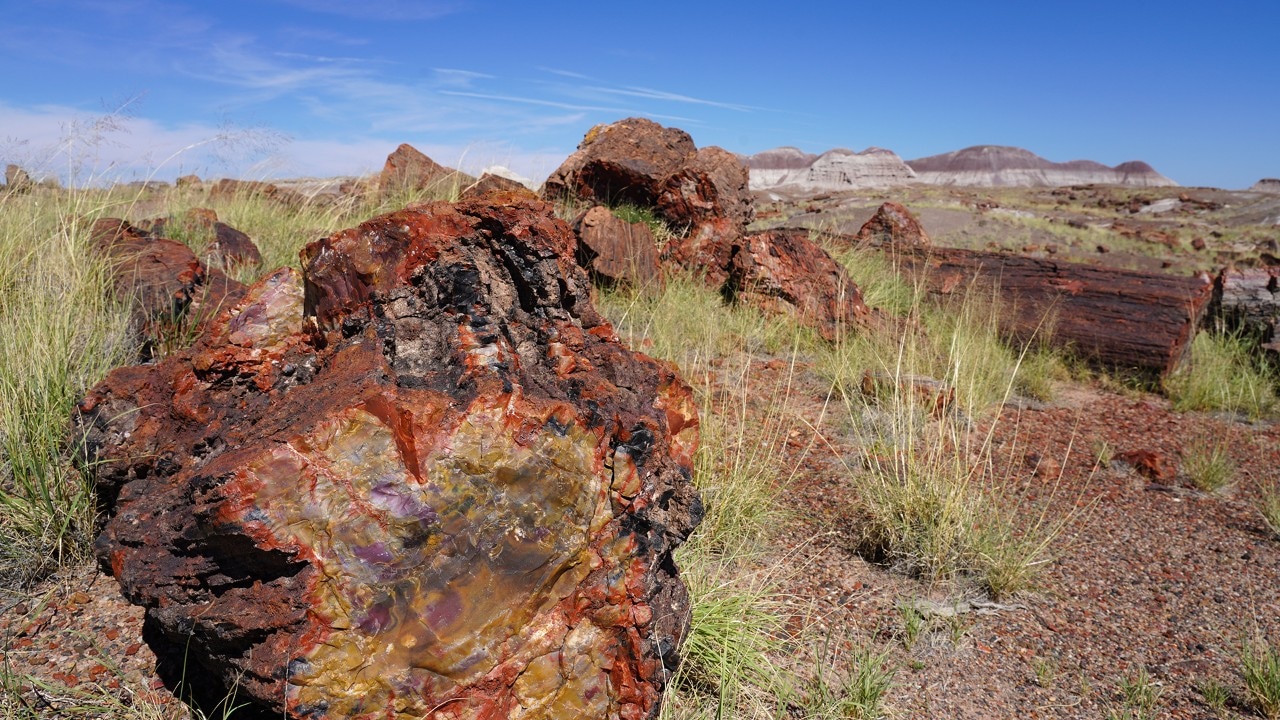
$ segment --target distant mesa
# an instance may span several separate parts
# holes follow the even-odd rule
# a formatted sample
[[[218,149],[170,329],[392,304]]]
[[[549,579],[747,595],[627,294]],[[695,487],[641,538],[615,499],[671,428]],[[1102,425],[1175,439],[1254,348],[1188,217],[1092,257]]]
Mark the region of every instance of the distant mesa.
[[[924,184],[987,187],[1010,186],[1054,186],[1104,184],[1140,187],[1177,186],[1176,182],[1160,174],[1145,162],[1133,161],[1110,167],[1094,161],[1080,160],[1061,163],[1052,162],[1022,148],[984,145],[905,162],[893,151],[876,147],[857,152],[841,148],[814,155],[793,147],[781,147],[748,156],[751,190],[776,190],[810,194],[855,189],[876,189],[912,184]]]
[[[1068,185],[1105,184],[1145,187],[1177,186],[1176,182],[1160,174],[1145,162],[1133,161],[1110,167],[1091,160],[1078,160],[1060,163],[1049,161],[1025,149],[1004,146],[982,145],[906,162],[916,173],[920,181],[927,184],[990,187],[1064,186]]]
[[[1280,194],[1280,178],[1263,178],[1253,185],[1250,189],[1251,191],[1260,192],[1275,193]]]
[[[784,189],[793,191],[817,193],[863,188],[882,188],[913,183],[917,174],[893,151],[874,147],[858,152],[841,148],[830,150],[820,155],[811,155],[793,147],[783,147],[762,152],[747,158],[750,174],[750,185],[752,190]]]

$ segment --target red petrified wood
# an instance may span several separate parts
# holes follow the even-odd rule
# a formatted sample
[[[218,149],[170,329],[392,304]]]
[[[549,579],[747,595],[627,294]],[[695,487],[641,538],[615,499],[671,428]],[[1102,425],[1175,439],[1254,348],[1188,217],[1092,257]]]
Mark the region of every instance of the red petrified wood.
[[[922,275],[931,294],[942,295],[960,294],[975,286],[989,292],[998,288],[1000,325],[1004,332],[1020,342],[1044,338],[1101,366],[1164,374],[1176,367],[1193,337],[1213,292],[1208,276],[1183,277],[1147,272],[1131,271],[1029,257],[951,248],[896,248],[895,262],[917,275]]]
[[[277,718],[654,718],[689,621],[688,599],[671,554],[698,522],[702,507],[690,480],[698,423],[691,393],[671,366],[625,349],[591,305],[587,276],[573,261],[573,233],[543,202],[512,197],[504,200],[432,204],[379,217],[310,245],[303,252],[303,274],[283,269],[259,281],[190,349],[154,365],[117,369],[81,402],[77,422],[110,515],[96,548],[130,600],[146,607],[156,647],[185,655],[189,675],[198,668]]]

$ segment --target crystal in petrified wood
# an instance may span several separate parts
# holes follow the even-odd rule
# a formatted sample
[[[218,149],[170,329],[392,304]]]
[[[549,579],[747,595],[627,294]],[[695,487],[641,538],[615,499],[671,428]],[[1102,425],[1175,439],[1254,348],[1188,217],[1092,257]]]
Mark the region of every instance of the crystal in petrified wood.
[[[572,261],[572,231],[538,200],[491,196],[483,201],[434,204],[386,215],[312,244],[303,251],[303,273],[280,270],[255,283],[241,302],[220,315],[192,349],[155,364],[117,369],[82,401],[77,419],[101,494],[112,513],[98,541],[98,553],[131,600],[146,607],[154,645],[177,654],[275,717],[354,718],[653,718],[690,618],[687,595],[671,556],[702,516],[690,477],[698,423],[690,390],[669,365],[627,350],[591,305],[587,277]]]

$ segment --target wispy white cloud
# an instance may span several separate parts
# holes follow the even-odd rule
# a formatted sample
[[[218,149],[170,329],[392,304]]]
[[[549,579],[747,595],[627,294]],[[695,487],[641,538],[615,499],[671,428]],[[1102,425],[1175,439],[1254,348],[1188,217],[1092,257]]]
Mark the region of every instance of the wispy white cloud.
[[[582,105],[537,98],[448,90],[440,90],[439,94],[454,96],[542,106],[570,110],[623,113],[629,112],[624,108]]]
[[[478,80],[489,80],[496,79],[494,75],[467,70],[447,68],[433,68],[434,79],[439,85],[467,88],[472,86]]]
[[[588,89],[595,91],[608,94],[701,105],[744,112],[762,109],[751,106],[703,99],[680,94],[640,87],[613,88],[596,86]]]
[[[350,2],[346,0],[275,0],[293,7],[310,12],[335,15],[363,20],[398,21],[430,20],[459,12],[467,7],[467,3],[459,2],[435,2],[428,0],[361,0],[361,2]]]
[[[537,69],[544,72],[568,78],[583,80],[594,80],[594,78],[584,74],[572,71],[542,66],[538,66]]]

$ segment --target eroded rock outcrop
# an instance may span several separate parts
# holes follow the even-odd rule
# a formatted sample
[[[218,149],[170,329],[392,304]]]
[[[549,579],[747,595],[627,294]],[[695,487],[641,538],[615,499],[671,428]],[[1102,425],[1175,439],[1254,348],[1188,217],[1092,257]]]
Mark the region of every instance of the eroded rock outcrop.
[[[1013,147],[982,145],[906,162],[916,173],[920,181],[927,184],[988,187],[1005,186],[1062,186],[1096,184],[1109,184],[1142,187],[1177,186],[1176,182],[1160,174],[1143,161],[1133,161],[1110,167],[1094,161],[1080,160],[1059,163],[1047,160],[1025,149]]]
[[[803,154],[793,148],[781,148],[751,156],[748,160],[750,166],[751,190],[775,189],[798,193],[813,194],[865,188],[884,188],[909,184],[916,181],[916,173],[895,153],[884,148],[870,147],[860,152],[839,148],[827,151],[819,156]]]
[[[542,203],[512,198],[505,202],[436,203],[379,217],[306,247],[302,275],[283,269],[261,280],[192,347],[157,364],[117,369],[80,403],[77,423],[110,517],[97,543],[98,554],[133,602],[144,605],[160,651],[185,654],[189,673],[200,669],[276,717],[306,718],[653,718],[689,620],[689,605],[670,554],[698,522],[702,507],[689,481],[698,425],[691,392],[669,365],[626,350],[591,305],[586,274],[573,262],[573,232]]]
[[[294,190],[264,181],[252,181],[224,178],[218,180],[213,186],[210,192],[210,199],[216,201],[221,200],[230,201],[240,198],[253,197],[266,199],[277,202],[287,207],[297,208],[307,204],[307,198]]]
[[[1259,192],[1274,193],[1280,194],[1280,178],[1263,178],[1250,187],[1251,191]]]

